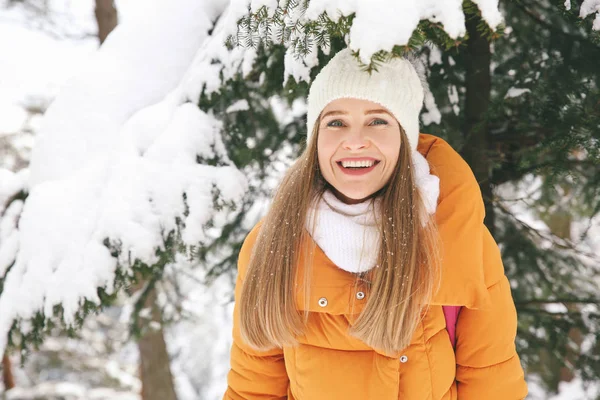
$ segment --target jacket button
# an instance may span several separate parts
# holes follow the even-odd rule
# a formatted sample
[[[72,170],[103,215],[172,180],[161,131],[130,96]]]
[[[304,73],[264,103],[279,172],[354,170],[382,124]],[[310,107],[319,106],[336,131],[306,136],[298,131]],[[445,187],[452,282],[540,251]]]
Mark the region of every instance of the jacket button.
[[[400,362],[402,363],[406,363],[408,361],[408,357],[404,355],[400,357]]]
[[[356,298],[360,300],[364,299],[365,295],[364,292],[360,291],[356,293]]]
[[[320,298],[318,302],[319,306],[323,307],[327,306],[328,302],[326,298],[325,297],[321,297],[323,298]]]

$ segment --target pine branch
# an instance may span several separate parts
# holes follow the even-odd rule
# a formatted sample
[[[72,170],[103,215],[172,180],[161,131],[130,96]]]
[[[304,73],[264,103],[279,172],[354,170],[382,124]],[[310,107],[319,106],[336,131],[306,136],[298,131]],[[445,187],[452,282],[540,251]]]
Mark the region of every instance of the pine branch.
[[[556,247],[561,249],[573,251],[574,253],[588,258],[595,261],[600,265],[600,258],[597,254],[586,252],[576,247],[576,244],[569,240],[561,238],[549,232],[547,236],[520,219],[499,201],[495,199],[490,199],[497,208],[504,213],[509,216],[528,232],[533,235],[541,239],[549,241]]]
[[[591,299],[568,298],[558,298],[556,299],[532,299],[519,301],[515,301],[515,306],[524,306],[534,304],[554,304],[558,303],[579,304],[595,304],[600,305],[600,298],[596,299],[590,298]]]
[[[503,169],[497,169],[492,174],[492,181],[494,185],[499,185],[511,181],[516,181],[533,172],[537,172],[546,168],[553,170],[564,167],[574,169],[580,167],[599,168],[598,163],[592,160],[561,160],[559,163],[556,159],[552,159],[520,169],[514,169],[507,174]]]
[[[588,316],[593,316],[597,318],[600,317],[600,313],[591,313],[587,312],[575,311],[555,312],[542,309],[520,308],[517,310],[519,314],[520,313],[541,314],[555,317],[560,318],[569,316],[570,317],[575,316],[579,317]]]
[[[349,33],[355,15],[340,16],[336,22],[332,21],[325,12],[321,14],[314,20],[307,20],[302,18],[308,6],[308,1],[291,0],[281,3],[273,10],[273,14],[270,18],[266,5],[254,12],[249,8],[248,13],[238,21],[237,37],[229,36],[226,41],[227,45],[243,46],[255,48],[261,43],[268,47],[274,44],[282,44],[291,49],[297,59],[303,58],[313,51],[330,47],[332,39],[344,39]],[[377,70],[377,65],[390,57],[400,57],[407,52],[421,48],[427,40],[433,40],[447,48],[458,46],[462,42],[450,38],[444,30],[442,24],[429,21],[422,21],[415,29],[406,45],[395,46],[391,52],[381,51],[375,54],[365,69],[369,71]],[[273,43],[271,39],[273,31],[277,43]],[[483,30],[490,30],[485,25]]]
[[[525,5],[521,1],[517,1],[513,3],[534,21],[534,22],[543,27],[554,32],[556,32],[571,38],[576,41],[587,42],[585,43],[591,44],[597,47],[600,47],[588,38],[583,36],[564,31],[555,25],[548,22],[542,19],[540,15],[531,10]]]

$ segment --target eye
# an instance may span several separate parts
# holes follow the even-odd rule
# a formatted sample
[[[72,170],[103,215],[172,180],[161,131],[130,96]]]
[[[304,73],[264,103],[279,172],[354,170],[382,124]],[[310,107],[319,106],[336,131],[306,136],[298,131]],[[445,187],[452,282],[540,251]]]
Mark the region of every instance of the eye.
[[[337,119],[338,120],[332,120],[327,123],[327,127],[341,127],[343,126],[343,122],[341,120]]]
[[[389,123],[386,120],[378,118],[375,118],[371,123],[371,125],[386,125]]]

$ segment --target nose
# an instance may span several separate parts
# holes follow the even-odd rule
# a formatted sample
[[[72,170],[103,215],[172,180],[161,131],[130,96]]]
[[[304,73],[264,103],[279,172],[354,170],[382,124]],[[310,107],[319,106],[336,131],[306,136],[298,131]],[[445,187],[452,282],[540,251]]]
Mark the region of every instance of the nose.
[[[348,136],[345,139],[343,145],[344,149],[351,150],[357,150],[365,148],[368,148],[370,144],[366,137],[362,134],[361,129],[357,127],[358,128],[352,129],[348,132]]]

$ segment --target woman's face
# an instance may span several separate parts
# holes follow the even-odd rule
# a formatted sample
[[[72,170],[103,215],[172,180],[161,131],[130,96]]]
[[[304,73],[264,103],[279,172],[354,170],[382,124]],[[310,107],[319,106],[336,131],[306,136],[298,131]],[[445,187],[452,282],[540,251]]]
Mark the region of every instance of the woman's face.
[[[336,196],[348,204],[361,202],[381,189],[388,181],[398,161],[401,142],[400,126],[391,113],[382,106],[370,101],[352,98],[344,98],[332,101],[322,111],[319,125],[317,146],[319,165],[323,176],[334,189]]]

